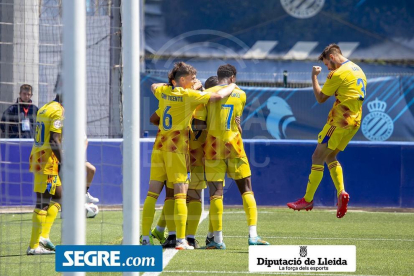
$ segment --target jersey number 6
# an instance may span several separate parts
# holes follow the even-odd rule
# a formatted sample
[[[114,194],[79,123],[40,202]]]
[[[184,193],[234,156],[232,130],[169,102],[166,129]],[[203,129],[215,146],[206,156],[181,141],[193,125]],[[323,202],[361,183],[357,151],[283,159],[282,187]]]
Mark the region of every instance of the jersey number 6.
[[[171,106],[166,106],[166,107],[163,113],[163,126],[164,130],[170,130],[172,127],[172,118],[171,114],[168,114],[169,109],[170,111]]]

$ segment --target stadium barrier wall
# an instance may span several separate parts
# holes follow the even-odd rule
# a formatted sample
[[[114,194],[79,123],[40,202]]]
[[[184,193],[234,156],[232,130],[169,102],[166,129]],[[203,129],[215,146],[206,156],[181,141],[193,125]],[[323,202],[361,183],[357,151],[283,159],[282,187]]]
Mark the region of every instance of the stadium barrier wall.
[[[302,88],[260,87],[255,86],[249,87],[240,86],[246,93],[246,102],[241,119],[241,125],[243,129],[243,139],[249,139],[298,140],[315,139],[327,121],[327,117],[335,101],[335,97],[331,97],[323,104],[318,104],[315,98],[312,87]],[[362,108],[361,127],[354,137],[352,141],[404,141],[409,142],[413,141],[414,131],[414,76],[397,75],[384,77],[372,78],[367,80],[368,93],[364,99]],[[158,101],[152,93],[150,88],[153,83],[168,82],[165,78],[158,78],[152,75],[141,74],[141,127],[143,134],[146,130],[149,137],[155,137],[159,128],[150,123],[150,117],[158,107]],[[319,77],[320,82],[325,78]]]
[[[343,167],[344,172],[345,186],[350,195],[352,207],[389,207],[414,208],[414,143],[400,142],[351,142],[345,152],[339,154],[339,160]],[[245,149],[250,161],[252,173],[252,184],[258,206],[282,206],[287,202],[301,198],[304,194],[311,165],[311,157],[316,145],[316,141],[270,140],[245,140]],[[0,144],[1,164],[0,206],[34,205],[35,197],[33,190],[33,175],[29,171],[29,158],[32,145],[32,140],[2,140]],[[122,139],[96,140],[90,139],[88,150],[88,159],[97,169],[95,178],[90,189],[92,195],[100,198],[100,204],[107,205],[122,205]],[[333,207],[336,203],[336,191],[329,174],[329,171],[325,165],[324,177],[315,196],[315,205]],[[150,166],[150,161],[153,139],[143,139],[141,154],[142,171],[141,176],[141,205],[144,201],[148,190]],[[242,200],[235,183],[231,180],[226,180],[224,195],[224,201],[226,205],[242,205]],[[164,191],[156,203],[163,204],[164,196]],[[208,190],[204,195],[208,203]],[[64,185],[71,185],[63,180]]]

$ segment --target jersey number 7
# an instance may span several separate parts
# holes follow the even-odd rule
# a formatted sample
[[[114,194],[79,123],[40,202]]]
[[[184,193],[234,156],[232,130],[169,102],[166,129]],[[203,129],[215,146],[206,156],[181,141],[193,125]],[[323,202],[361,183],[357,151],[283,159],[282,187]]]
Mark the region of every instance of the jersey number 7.
[[[224,104],[223,106],[222,104],[222,110],[224,109],[226,111],[228,110],[226,118],[226,124],[225,128],[226,130],[230,130],[231,128],[231,120],[233,113],[234,105],[228,105]]]

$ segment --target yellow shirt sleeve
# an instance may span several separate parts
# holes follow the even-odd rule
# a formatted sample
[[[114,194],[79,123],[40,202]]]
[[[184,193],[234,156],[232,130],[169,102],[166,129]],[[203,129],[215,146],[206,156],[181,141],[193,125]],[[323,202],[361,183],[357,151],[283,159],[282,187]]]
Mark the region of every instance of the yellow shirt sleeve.
[[[162,92],[162,91],[165,86],[159,86],[155,89],[154,94],[154,96],[159,100],[160,100]]]
[[[241,93],[242,109],[241,107],[240,114],[236,114],[236,116],[240,116],[241,118],[246,102],[246,95],[245,93]]]
[[[322,88],[322,93],[323,93],[328,96],[333,96],[339,87],[342,82],[342,80],[337,73],[336,75],[335,72],[331,72],[328,76],[326,81]]]
[[[63,121],[62,110],[57,110],[51,114],[50,119],[51,124],[50,125],[50,132],[61,133],[62,133]]]
[[[154,112],[160,117],[161,117],[161,112],[159,108]]]
[[[197,105],[204,104],[202,105],[207,104],[210,98],[211,94],[207,92],[201,92],[197,90],[195,90],[189,89],[188,95],[192,104]]]
[[[207,119],[207,110],[205,106],[206,105],[198,105],[194,113],[194,119],[197,119],[202,121],[206,121]]]

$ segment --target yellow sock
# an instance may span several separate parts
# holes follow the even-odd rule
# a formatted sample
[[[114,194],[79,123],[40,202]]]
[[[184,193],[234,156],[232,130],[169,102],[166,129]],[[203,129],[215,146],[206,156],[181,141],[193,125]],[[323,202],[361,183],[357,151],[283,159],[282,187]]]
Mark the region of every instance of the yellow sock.
[[[176,238],[179,239],[184,239],[185,237],[186,226],[187,216],[186,195],[187,194],[182,193],[178,193],[174,195],[175,200],[174,209],[174,220],[176,228]]]
[[[166,223],[165,216],[164,208],[163,206],[162,212],[157,223],[157,226],[161,228],[165,228],[166,227]]]
[[[167,197],[165,200],[163,209],[167,227],[169,232],[171,232],[176,231],[176,228],[174,218],[174,209],[175,199],[172,197]]]
[[[344,189],[343,172],[341,165],[338,161],[335,161],[330,163],[329,162],[328,166],[330,173],[332,179],[337,190],[337,198]]]
[[[44,238],[49,238],[49,233],[50,235],[51,228],[54,222],[61,207],[59,203],[50,201],[49,207],[47,211],[47,215],[45,219],[45,221],[42,228],[41,236]]]
[[[194,235],[196,234],[201,215],[202,211],[201,200],[191,200],[189,203],[188,211],[187,228],[187,235]]]
[[[213,227],[211,222],[211,218],[209,214],[209,230],[207,230],[211,233],[213,233],[214,232]]]
[[[210,198],[210,218],[213,230],[213,232],[216,231],[222,231],[222,225],[223,205],[223,201],[222,196],[213,196],[211,197]]]
[[[154,217],[155,211],[155,205],[158,198],[159,194],[157,194],[152,192],[148,192],[143,208],[142,221],[142,235],[145,236],[149,236]]]
[[[47,215],[47,211],[41,209],[35,208],[32,217],[32,231],[30,243],[30,248],[34,249],[38,247],[39,246],[39,242],[40,236],[42,232],[42,226],[44,225],[46,216]]]
[[[323,165],[312,165],[311,172],[309,176],[306,192],[304,198],[307,202],[311,202],[313,200],[314,196],[315,193],[323,177],[323,173],[324,167]]]
[[[257,225],[257,208],[256,203],[253,192],[246,192],[242,194],[243,204],[244,210],[246,215],[248,226]]]
[[[186,225],[186,229],[185,233],[187,233],[188,229],[188,219],[189,213],[188,215],[189,210],[189,206],[190,198],[188,195],[188,193],[186,199],[187,215],[188,213],[187,218]]]

